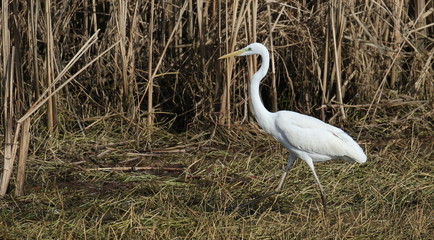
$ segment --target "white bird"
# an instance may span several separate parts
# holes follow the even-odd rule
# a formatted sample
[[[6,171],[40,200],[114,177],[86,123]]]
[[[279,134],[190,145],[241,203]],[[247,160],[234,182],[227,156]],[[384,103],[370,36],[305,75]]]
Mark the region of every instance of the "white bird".
[[[306,162],[312,171],[316,182],[320,188],[322,201],[325,211],[326,205],[326,196],[322,185],[315,171],[314,162],[319,162],[334,159],[352,160],[361,163],[366,163],[367,157],[361,147],[346,133],[342,130],[326,123],[316,118],[291,111],[286,111],[270,112],[266,109],[261,100],[259,87],[261,81],[267,73],[269,68],[269,53],[267,48],[263,45],[259,43],[253,43],[242,49],[220,57],[219,59],[228,58],[234,56],[261,55],[262,64],[259,70],[251,77],[250,84],[250,97],[257,122],[266,132],[270,134],[286,148],[290,151],[287,164],[283,173],[280,181],[275,191],[279,193],[290,168],[296,158],[300,158]]]

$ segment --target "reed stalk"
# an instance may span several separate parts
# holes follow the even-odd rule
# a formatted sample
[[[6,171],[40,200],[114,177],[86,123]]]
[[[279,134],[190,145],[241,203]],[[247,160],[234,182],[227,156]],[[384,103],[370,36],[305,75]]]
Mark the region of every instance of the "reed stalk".
[[[153,90],[154,86],[153,71],[153,46],[154,40],[153,42],[154,26],[154,13],[155,11],[154,0],[151,0],[150,15],[149,28],[148,37],[149,35],[148,44],[148,81],[147,88],[148,104],[147,109],[148,113],[147,122],[148,126],[152,126],[154,122],[154,118],[153,99]]]
[[[4,197],[6,193],[9,182],[10,177],[12,173],[14,161],[13,146],[13,141],[14,135],[13,135],[14,99],[14,81],[13,83],[14,75],[14,65],[13,67],[15,52],[13,46],[11,54],[8,54],[9,58],[6,62],[7,64],[4,69],[5,69],[5,83],[3,99],[4,103],[4,121],[5,125],[4,129],[5,133],[4,140],[4,155],[3,170],[1,178],[0,187],[0,197]],[[3,39],[3,41],[7,41],[7,39]]]
[[[30,11],[29,18],[28,22],[30,22],[29,32],[28,37],[29,35],[29,50],[31,50],[32,60],[32,76],[33,82],[32,80],[34,98],[36,99],[39,98],[40,91],[39,72],[38,58],[37,47],[37,25],[39,17],[39,5],[37,0],[31,0],[29,4],[30,4]]]
[[[330,66],[329,59],[330,49],[331,21],[331,17],[330,15],[327,19],[327,23],[325,33],[324,57],[323,59],[322,78],[321,85],[320,83],[321,89],[321,120],[325,121],[326,119],[326,111],[325,113],[326,108],[325,106],[327,105],[329,101],[327,92],[328,92],[327,86],[329,70],[329,64]],[[330,12],[330,8],[329,6],[329,10]]]
[[[98,24],[96,12],[96,0],[92,0],[92,19],[93,31],[96,32],[97,32],[99,28],[98,29]]]
[[[9,60],[10,54],[10,40],[9,19],[9,1],[7,0],[2,0],[2,10],[1,8],[2,16],[2,27],[1,31],[2,35],[2,64],[2,69],[4,74],[6,73],[7,69],[7,65]]]
[[[128,1],[124,0],[120,0],[118,8],[118,18],[117,22],[118,26],[118,38],[121,42],[120,47],[121,60],[122,88],[122,96],[123,108],[129,117],[133,117],[134,111],[134,105],[132,92],[130,88],[132,83],[130,80],[129,67],[129,61],[130,63],[129,55],[127,51],[128,46],[132,44],[132,40],[127,37],[126,29],[127,31],[127,23],[128,5]]]
[[[46,32],[47,54],[45,65],[46,63],[46,82],[47,86],[50,86],[52,85],[55,74],[54,69],[54,44],[52,27],[51,18],[51,0],[45,1]],[[50,135],[54,135],[54,129],[57,119],[55,96],[54,94],[48,101],[47,111],[48,127]],[[49,87],[48,90],[48,95],[51,95],[52,89]]]
[[[24,191],[25,175],[26,169],[27,159],[29,148],[30,136],[31,138],[30,128],[31,118],[29,117],[23,121],[23,128],[21,132],[20,144],[19,149],[19,158],[17,176],[15,194],[17,196],[22,196],[24,195]]]
[[[269,35],[269,37],[268,35],[270,45],[269,45],[271,64],[271,93],[272,111],[274,112],[278,110],[277,101],[277,94],[276,75],[274,51],[274,44],[273,33],[272,28],[273,30],[272,17],[271,8],[269,4],[267,6],[268,17]]]
[[[345,25],[345,20],[344,15],[342,9],[342,1],[338,0],[337,6],[331,6],[331,23],[332,35],[334,54],[334,71],[336,75],[336,81],[337,79],[336,85],[337,99],[340,106],[340,111],[342,119],[346,119],[346,116],[343,104],[342,73],[341,68],[342,64],[341,49],[342,40],[344,27]],[[337,10],[337,13],[334,11]]]
[[[393,45],[394,49],[397,49],[403,40],[400,29],[401,27],[401,20],[404,1],[402,0],[394,0],[393,3]],[[395,86],[396,82],[398,82],[400,77],[400,70],[402,66],[401,67],[400,59],[398,59],[393,67],[391,71],[391,75],[390,84],[392,87]]]

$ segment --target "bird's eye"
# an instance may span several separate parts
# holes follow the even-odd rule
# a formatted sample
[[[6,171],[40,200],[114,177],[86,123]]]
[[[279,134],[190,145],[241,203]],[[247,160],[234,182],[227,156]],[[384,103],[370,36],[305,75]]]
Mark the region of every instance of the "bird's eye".
[[[249,46],[248,51],[251,51],[253,49],[250,47]]]

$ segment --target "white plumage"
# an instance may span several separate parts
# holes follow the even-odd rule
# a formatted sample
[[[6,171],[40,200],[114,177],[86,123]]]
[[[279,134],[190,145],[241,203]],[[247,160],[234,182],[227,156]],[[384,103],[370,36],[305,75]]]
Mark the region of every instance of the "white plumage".
[[[347,134],[340,129],[315,118],[298,113],[289,111],[280,111],[272,114],[274,115],[274,126],[264,130],[273,136],[286,148],[297,155],[297,151],[307,152],[314,162],[320,161],[324,161],[332,159],[339,158],[346,160],[353,160],[360,163],[366,162],[366,156],[360,146]]]
[[[235,52],[220,57],[220,59],[235,56],[242,56],[258,54],[261,56],[262,64],[259,70],[251,78],[250,96],[257,121],[264,130],[271,135],[290,151],[287,164],[276,191],[280,191],[288,171],[297,157],[305,161],[309,166],[321,191],[322,202],[326,207],[325,193],[314,168],[314,162],[325,161],[333,159],[338,159],[351,160],[360,163],[366,162],[367,158],[362,149],[350,136],[340,129],[313,117],[290,111],[269,112],[264,106],[260,98],[259,87],[261,81],[265,76],[269,67],[269,53],[266,47],[259,43],[252,43],[246,47]]]

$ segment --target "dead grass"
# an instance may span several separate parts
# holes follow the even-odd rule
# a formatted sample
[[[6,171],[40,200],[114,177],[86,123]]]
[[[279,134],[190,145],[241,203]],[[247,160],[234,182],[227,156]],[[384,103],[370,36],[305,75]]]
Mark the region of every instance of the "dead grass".
[[[34,147],[29,162],[25,197],[15,197],[11,194],[0,201],[0,239],[30,238],[35,239],[218,239],[340,239],[348,238],[367,239],[426,239],[433,235],[433,212],[434,194],[432,156],[433,152],[432,137],[432,113],[418,110],[412,115],[412,119],[403,123],[390,118],[376,119],[375,123],[364,126],[361,135],[361,143],[368,153],[368,163],[360,165],[337,161],[317,164],[317,170],[327,192],[329,201],[329,213],[324,217],[318,191],[307,165],[298,159],[295,164],[281,194],[248,207],[236,213],[224,213],[224,209],[257,197],[275,187],[285,162],[287,152],[254,125],[234,125],[231,131],[218,127],[213,139],[203,135],[189,133],[175,135],[156,130],[153,143],[131,141],[132,137],[122,130],[106,132],[107,126],[120,125],[109,120],[100,121],[87,131],[84,138],[80,132],[65,134],[63,139],[52,141],[43,148]],[[129,167],[150,167],[145,171],[96,171],[91,169],[100,167],[109,168],[120,166]],[[353,127],[347,127],[353,136],[363,127],[356,122]]]
[[[433,75],[433,1],[340,1],[256,1],[186,1],[176,0],[154,1],[69,1],[3,1],[1,14],[2,56],[0,64],[2,101],[0,131],[4,147],[0,149],[3,166],[2,187],[0,203],[0,239],[357,239],[427,239],[434,235],[433,156]],[[262,195],[275,187],[285,163],[287,152],[255,125],[249,108],[247,79],[258,66],[255,58],[218,61],[217,57],[255,41],[263,43],[271,49],[273,67],[261,90],[264,103],[269,109],[288,109],[319,117],[350,132],[368,153],[368,162],[362,165],[340,162],[326,162],[316,167],[329,199],[329,213],[324,217],[317,188],[308,167],[300,160],[295,163],[282,193],[231,214],[222,210]],[[18,156],[20,174],[12,174],[11,185],[8,179]]]

